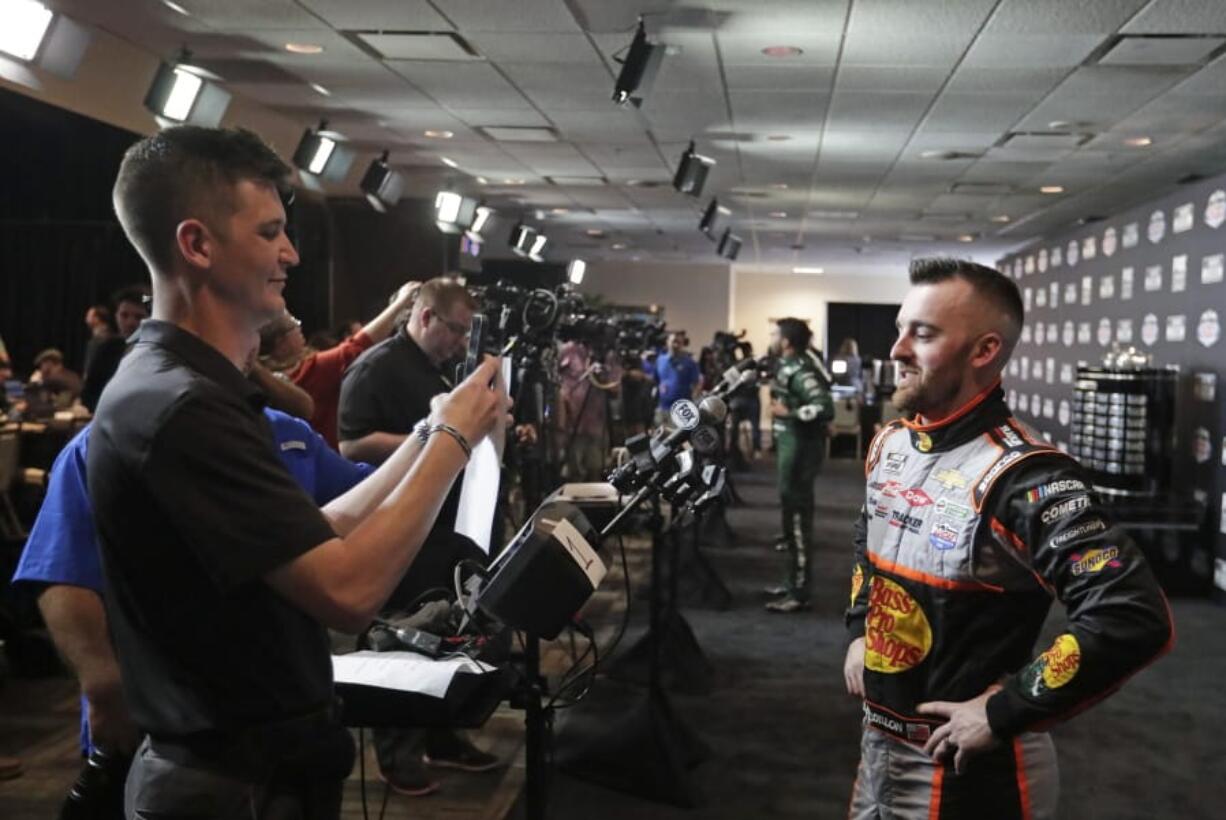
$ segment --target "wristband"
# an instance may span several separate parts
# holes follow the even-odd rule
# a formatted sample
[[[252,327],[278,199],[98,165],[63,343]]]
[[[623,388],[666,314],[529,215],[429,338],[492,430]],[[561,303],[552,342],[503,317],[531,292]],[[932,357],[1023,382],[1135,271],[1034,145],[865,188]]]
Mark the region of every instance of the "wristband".
[[[452,426],[443,423],[439,423],[430,427],[427,433],[427,437],[437,432],[442,432],[447,434],[452,437],[465,453],[466,458],[471,458],[472,450],[470,445],[462,433]]]

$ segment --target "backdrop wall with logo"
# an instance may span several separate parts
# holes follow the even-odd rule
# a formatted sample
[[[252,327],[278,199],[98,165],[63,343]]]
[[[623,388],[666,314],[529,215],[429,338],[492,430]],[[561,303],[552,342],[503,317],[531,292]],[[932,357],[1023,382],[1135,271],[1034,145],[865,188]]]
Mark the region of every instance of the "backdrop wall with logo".
[[[1226,388],[1226,343],[1221,340],[1221,322],[1226,316],[1226,285],[1223,260],[1226,253],[1226,175],[1181,187],[1176,193],[1109,218],[1048,237],[1000,260],[999,269],[1017,281],[1027,314],[1022,339],[1006,371],[1004,386],[1012,409],[1058,447],[1068,450],[1077,364],[1099,365],[1114,343],[1150,355],[1155,366],[1176,365],[1179,369],[1172,486],[1178,491],[1205,501],[1209,518],[1201,538],[1184,539],[1177,548],[1169,538],[1163,560],[1177,562],[1206,580],[1215,575],[1219,593],[1226,589],[1226,427],[1221,391]]]

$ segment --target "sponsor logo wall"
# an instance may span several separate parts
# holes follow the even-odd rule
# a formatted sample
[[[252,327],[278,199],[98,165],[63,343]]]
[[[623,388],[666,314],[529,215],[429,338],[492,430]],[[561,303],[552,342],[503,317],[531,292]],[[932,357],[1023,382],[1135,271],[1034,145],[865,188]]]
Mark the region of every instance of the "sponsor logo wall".
[[[1172,487],[1206,501],[1213,530],[1219,533],[1215,553],[1226,560],[1226,417],[1215,388],[1226,361],[1221,325],[1226,312],[1226,179],[1225,175],[1181,188],[1177,193],[1102,221],[1047,238],[999,261],[998,268],[1017,282],[1026,310],[1026,326],[1003,380],[1007,398],[1016,415],[1035,427],[1050,443],[1068,450],[1075,371],[1079,364],[1098,366],[1114,343],[1150,354],[1155,366],[1177,365],[1181,368]],[[1187,568],[1206,579],[1214,576],[1214,555],[1192,545]]]

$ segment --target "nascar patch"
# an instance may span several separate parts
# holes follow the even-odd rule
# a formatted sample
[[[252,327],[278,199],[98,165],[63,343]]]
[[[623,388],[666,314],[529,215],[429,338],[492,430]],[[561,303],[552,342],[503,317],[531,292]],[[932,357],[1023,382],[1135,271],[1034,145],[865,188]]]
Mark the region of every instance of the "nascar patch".
[[[952,525],[942,522],[938,522],[934,524],[929,536],[929,544],[936,549],[944,551],[955,547],[958,539],[958,532]]]
[[[1028,490],[1026,494],[1026,500],[1031,503],[1035,503],[1053,495],[1076,491],[1082,491],[1087,489],[1085,484],[1081,481],[1076,479],[1060,479]]]

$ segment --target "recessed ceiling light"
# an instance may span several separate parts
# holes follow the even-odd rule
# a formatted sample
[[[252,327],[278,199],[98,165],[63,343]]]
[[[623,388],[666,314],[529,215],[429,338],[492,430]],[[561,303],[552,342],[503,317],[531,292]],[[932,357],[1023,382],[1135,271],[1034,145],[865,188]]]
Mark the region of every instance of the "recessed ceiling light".
[[[479,184],[484,185],[488,184],[488,179],[482,176],[477,176],[475,179]]]
[[[585,230],[585,234],[590,237],[595,238],[603,238],[605,235],[605,231],[601,229],[595,228],[590,228]]]
[[[324,96],[331,96],[331,92],[325,87],[319,84],[315,83],[311,83],[310,87],[318,93]]]
[[[789,186],[787,183],[775,183],[770,186],[774,189],[781,190],[787,190]]]
[[[782,134],[772,134],[765,137],[769,141],[787,141],[791,139],[790,135]]]
[[[623,250],[628,246],[624,243],[618,242],[610,245],[611,250]]]
[[[1048,128],[1052,130],[1062,130],[1070,127],[1074,124],[1068,121],[1058,120],[1048,122]]]
[[[1065,191],[1064,187],[1059,185],[1044,185],[1039,189],[1041,193],[1048,194],[1059,194]]]
[[[550,213],[554,215],[564,215],[570,212],[568,208],[560,207],[555,207],[550,210]]]
[[[990,221],[997,223],[1007,223],[1011,221],[1011,218],[1007,215],[1001,214],[990,217]]]
[[[774,58],[785,58],[798,56],[803,54],[803,49],[793,46],[777,45],[775,46],[769,46],[761,49],[761,53],[766,56]]]
[[[792,269],[794,274],[824,274],[824,269],[820,267],[815,267],[799,266]]]
[[[1132,137],[1124,140],[1124,144],[1133,147],[1147,147],[1152,145],[1153,141],[1151,138],[1142,136],[1140,137]]]
[[[501,182],[502,185],[514,186],[518,186],[526,184],[524,179],[512,178],[502,179]]]
[[[775,218],[787,218],[787,211],[771,211],[769,214],[770,217]]]
[[[424,135],[428,138],[441,139],[450,139],[454,136],[453,132],[446,130],[436,130],[432,129],[424,131]]]
[[[632,255],[630,258],[631,261],[637,262],[641,261],[641,256],[637,255]]]
[[[185,8],[177,3],[173,2],[170,0],[162,0],[162,4],[169,9],[183,16],[190,16],[190,12]]]
[[[958,235],[957,239],[959,242],[968,243],[974,242],[976,238],[974,235],[968,234]]]
[[[318,44],[310,43],[304,43],[290,42],[285,44],[284,49],[292,53],[307,55],[314,55],[324,52],[324,47]]]
[[[445,157],[440,157],[440,161],[445,165],[449,167],[454,169],[459,167],[457,163],[453,160],[449,158],[444,156]]]

